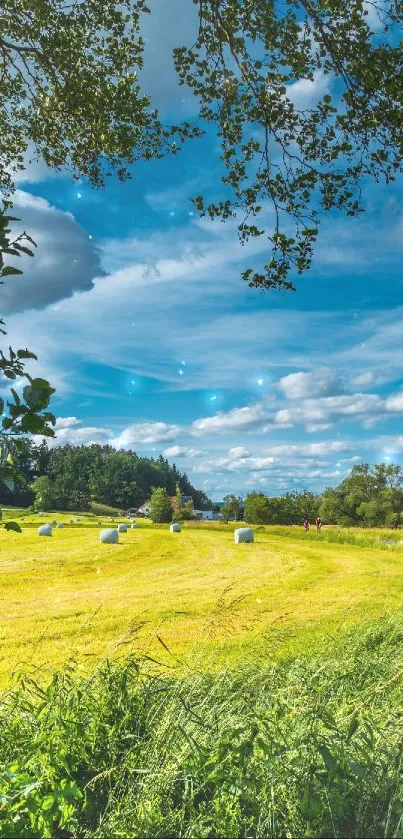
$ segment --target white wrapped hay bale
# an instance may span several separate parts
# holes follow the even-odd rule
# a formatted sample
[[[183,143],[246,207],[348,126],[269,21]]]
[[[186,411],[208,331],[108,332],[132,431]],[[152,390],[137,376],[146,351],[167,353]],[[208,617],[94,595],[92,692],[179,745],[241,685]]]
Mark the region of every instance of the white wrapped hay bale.
[[[236,544],[243,543],[249,543],[254,541],[254,531],[250,528],[239,528],[234,531],[234,540]]]
[[[127,532],[127,525],[124,523],[120,523],[118,526],[118,531],[119,533],[123,533]]]
[[[100,532],[100,542],[106,544],[115,544],[119,542],[119,537],[117,529],[105,529]]]
[[[137,527],[137,525],[134,521],[131,525],[131,529],[136,529]]]
[[[38,535],[41,536],[52,536],[52,525],[50,524],[44,524],[46,525],[41,525],[38,529]]]
[[[58,523],[57,526],[58,530],[59,528],[63,528],[64,526],[64,524],[62,523]]]
[[[179,523],[172,523],[170,526],[170,532],[181,532],[181,527]]]

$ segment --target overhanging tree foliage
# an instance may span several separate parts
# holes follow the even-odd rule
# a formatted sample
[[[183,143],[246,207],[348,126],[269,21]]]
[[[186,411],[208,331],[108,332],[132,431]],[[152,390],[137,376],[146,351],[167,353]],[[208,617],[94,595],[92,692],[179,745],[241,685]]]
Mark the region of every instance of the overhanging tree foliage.
[[[309,269],[322,215],[335,208],[355,217],[362,209],[360,188],[366,177],[390,182],[403,167],[403,69],[400,25],[403,17],[403,3],[397,0],[287,0],[195,0],[199,11],[199,30],[194,46],[175,49],[175,64],[181,83],[189,86],[200,101],[200,116],[215,126],[221,143],[221,157],[225,168],[224,195],[206,206],[202,195],[194,200],[200,212],[224,220],[237,216],[240,242],[265,235],[268,240],[268,258],[262,270],[247,269],[242,276],[252,287],[293,289],[293,275]],[[317,101],[299,106],[292,94],[292,85],[301,80],[314,80],[322,75],[333,83],[333,92],[328,91]]]
[[[178,149],[175,142],[198,131],[188,125],[163,127],[148,97],[144,96],[138,84],[137,74],[143,63],[144,42],[141,36],[141,17],[148,12],[145,0],[125,0],[119,3],[103,0],[67,3],[63,0],[25,0],[5,0],[1,5],[0,60],[0,100],[3,105],[0,118],[0,150],[1,186],[12,187],[12,173],[25,166],[24,156],[29,143],[51,168],[68,168],[75,177],[86,177],[94,186],[103,186],[108,174],[115,173],[122,181],[129,176],[128,165],[140,159],[150,159]]]
[[[0,483],[9,490],[13,489],[16,481],[21,483],[21,475],[15,464],[22,459],[26,444],[20,435],[39,434],[46,436],[54,436],[55,417],[48,409],[51,397],[54,392],[48,381],[40,377],[33,377],[25,370],[25,361],[38,359],[35,354],[27,349],[19,349],[15,352],[10,346],[7,353],[0,349],[0,372],[7,381],[27,382],[20,393],[12,387],[7,401],[0,395],[0,414],[2,415],[0,437]],[[15,219],[4,211],[0,215],[0,285],[7,278],[22,273],[18,268],[5,264],[8,258],[20,257],[22,253],[33,257],[32,246],[35,244],[26,232],[12,240],[10,225]],[[4,321],[0,319],[0,332],[5,336]],[[17,529],[16,523],[8,523],[8,528]]]

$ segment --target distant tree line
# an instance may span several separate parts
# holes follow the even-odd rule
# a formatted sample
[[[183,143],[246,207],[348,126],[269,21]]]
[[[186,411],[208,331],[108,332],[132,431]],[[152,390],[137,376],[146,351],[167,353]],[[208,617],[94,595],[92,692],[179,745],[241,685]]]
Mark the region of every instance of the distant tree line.
[[[355,466],[348,477],[343,480],[337,487],[325,489],[320,495],[308,491],[287,493],[280,497],[269,497],[262,493],[250,493],[245,500],[245,520],[252,524],[280,524],[289,525],[301,523],[305,518],[313,522],[318,515],[326,523],[346,526],[381,527],[397,527],[403,524],[403,471],[400,466],[384,463],[376,465],[360,464]]]
[[[320,496],[308,491],[289,492],[279,497],[269,497],[262,493],[253,492],[246,496],[244,517],[249,524],[276,524],[289,525],[302,523],[305,518],[313,520],[319,515],[320,501]]]
[[[181,473],[174,464],[170,464],[161,456],[154,458],[141,457],[132,451],[119,451],[108,445],[71,446],[49,447],[45,441],[37,445],[31,440],[27,440],[18,462],[18,477],[12,490],[2,486],[0,503],[4,505],[25,506],[33,505],[36,509],[49,510],[58,509],[86,511],[94,501],[122,508],[137,507],[149,499],[154,488],[164,488],[169,496],[174,496],[179,485],[181,493],[192,497],[196,508],[202,509],[212,505],[207,496],[193,486],[185,473]]]

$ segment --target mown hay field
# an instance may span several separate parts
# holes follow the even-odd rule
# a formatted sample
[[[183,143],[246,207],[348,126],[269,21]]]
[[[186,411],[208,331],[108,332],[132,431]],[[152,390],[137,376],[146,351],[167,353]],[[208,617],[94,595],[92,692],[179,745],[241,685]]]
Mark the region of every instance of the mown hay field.
[[[168,666],[183,662],[211,670],[247,659],[263,664],[290,654],[308,651],[325,637],[335,637],[349,626],[396,609],[402,604],[402,576],[403,546],[391,542],[401,537],[388,532],[357,533],[358,544],[334,540],[331,529],[318,538],[315,532],[305,535],[300,528],[256,528],[254,544],[234,545],[233,525],[187,526],[178,534],[170,534],[168,526],[151,526],[149,522],[139,521],[138,528],[121,535],[119,545],[100,545],[97,519],[82,515],[78,523],[72,514],[51,514],[44,517],[28,516],[21,522],[22,534],[2,531],[0,567],[0,684],[7,685],[13,672],[32,671],[47,678],[54,669],[73,659],[85,673],[104,657],[123,656],[132,651],[150,655]],[[56,519],[66,524],[49,538],[37,536],[38,524]],[[116,526],[108,521],[103,518],[104,526]]]

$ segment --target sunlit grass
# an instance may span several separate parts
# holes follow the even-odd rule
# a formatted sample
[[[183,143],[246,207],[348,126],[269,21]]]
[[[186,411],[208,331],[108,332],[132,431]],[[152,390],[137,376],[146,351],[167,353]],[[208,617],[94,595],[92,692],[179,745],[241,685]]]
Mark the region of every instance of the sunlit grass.
[[[306,536],[300,529],[257,528],[253,545],[234,545],[232,534],[235,525],[186,526],[180,534],[170,534],[167,525],[156,527],[141,519],[138,529],[121,535],[120,545],[99,545],[97,517],[58,513],[40,517],[27,514],[21,534],[2,532],[0,563],[0,677],[3,685],[15,670],[39,667],[48,672],[72,657],[87,669],[106,655],[122,655],[132,648],[161,658],[169,665],[170,658],[157,635],[177,657],[203,661],[203,669],[215,669],[243,658],[263,662],[309,648],[325,635],[335,636],[342,628],[400,605],[402,600],[401,549],[333,543],[313,532]],[[37,523],[55,520],[66,523],[64,529],[54,529],[52,538],[38,538]]]

